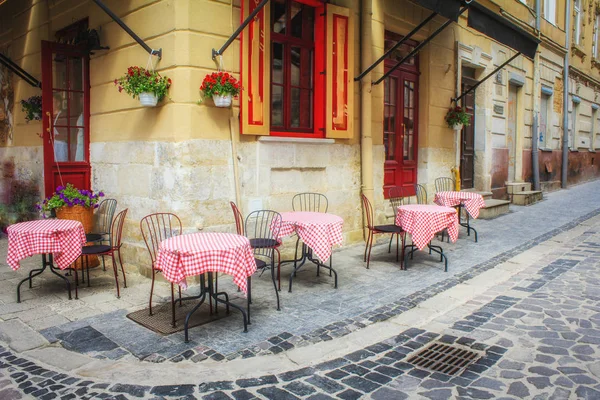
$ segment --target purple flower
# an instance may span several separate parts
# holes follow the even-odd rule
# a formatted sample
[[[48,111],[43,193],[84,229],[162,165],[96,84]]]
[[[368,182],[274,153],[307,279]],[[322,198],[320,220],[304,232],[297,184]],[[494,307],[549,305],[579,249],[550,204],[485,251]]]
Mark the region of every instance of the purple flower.
[[[101,190],[98,194],[98,196],[103,197],[104,195],[104,194]]]
[[[99,206],[100,205],[96,204],[95,203],[94,208],[98,208]]]

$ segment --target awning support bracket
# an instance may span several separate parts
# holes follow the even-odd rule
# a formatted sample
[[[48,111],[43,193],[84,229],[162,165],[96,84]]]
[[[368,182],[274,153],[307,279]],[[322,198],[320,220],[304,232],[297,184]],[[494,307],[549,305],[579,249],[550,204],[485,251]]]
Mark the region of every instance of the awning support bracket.
[[[373,85],[377,85],[380,83],[398,68],[405,62],[411,58],[415,55],[428,43],[440,33],[449,25],[454,21],[450,19],[443,24],[426,39],[417,45],[409,54],[404,57],[380,78],[377,81],[373,82]],[[462,14],[469,8],[465,6],[460,10],[458,15]]]
[[[34,77],[11,60],[11,59],[0,53],[0,63],[6,66],[10,70],[22,79],[32,86],[35,87],[41,88],[42,86],[41,82]]]
[[[114,21],[127,33],[141,46],[151,55],[156,55],[160,60],[162,57],[162,48],[157,50],[153,49],[149,46],[134,32],[115,14],[100,0],[93,0],[104,12],[110,16],[113,21]]]
[[[378,65],[394,51],[399,47],[407,40],[409,39],[421,29],[425,25],[435,17],[439,14],[437,12],[433,12],[424,20],[410,32],[399,41],[391,48],[388,50],[376,61],[363,72],[361,74],[354,78],[354,81],[359,81],[367,74],[371,71]]]
[[[222,55],[225,51],[231,44],[239,35],[243,30],[252,20],[263,8],[267,4],[269,0],[262,0],[256,7],[248,16],[236,30],[219,50],[212,49],[212,59],[215,60],[218,56]]]
[[[493,76],[521,54],[522,53],[518,52],[510,58],[501,65],[470,88],[459,96],[459,97],[451,99],[451,102],[457,103],[465,96],[476,89],[476,88],[492,76]]]

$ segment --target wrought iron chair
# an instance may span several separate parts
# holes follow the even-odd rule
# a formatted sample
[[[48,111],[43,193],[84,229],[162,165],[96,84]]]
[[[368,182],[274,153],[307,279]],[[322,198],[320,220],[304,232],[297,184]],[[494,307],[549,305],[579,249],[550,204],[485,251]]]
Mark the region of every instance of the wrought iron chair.
[[[320,193],[306,192],[294,195],[292,202],[292,209],[295,211],[302,211],[321,212],[326,213],[328,209],[328,200],[326,196]]]
[[[455,183],[454,179],[447,177],[440,177],[435,180],[435,186],[436,192],[449,191],[455,191],[456,189]]]
[[[397,214],[398,207],[406,204],[410,204],[410,197],[404,197],[404,188],[397,186],[390,188],[389,193],[390,196],[389,199],[390,204],[394,212],[394,221]],[[392,243],[395,233],[391,234],[388,249],[388,253],[392,252],[391,251],[391,247]]]
[[[233,212],[236,226],[236,231],[238,235],[244,235],[244,220],[243,216],[241,212],[235,203],[235,202],[231,201],[230,204],[232,211]]]
[[[155,213],[145,216],[140,222],[140,229],[150,256],[152,271],[151,275],[152,279],[149,303],[149,315],[152,315],[152,299],[155,281],[155,274],[161,272],[155,265],[157,255],[160,243],[164,240],[182,233],[182,226],[181,221],[178,216],[172,213]],[[175,326],[175,307],[174,284],[171,284],[172,325]],[[181,303],[181,289],[179,286],[179,300]]]
[[[364,261],[367,262],[367,269],[369,269],[371,249],[372,248],[373,240],[375,234],[397,234],[397,242],[396,261],[398,261],[399,253],[399,245],[398,240],[400,236],[402,239],[402,258],[400,261],[402,270],[403,267],[405,239],[405,231],[400,227],[394,224],[382,225],[373,225],[374,216],[371,204],[367,197],[363,194],[361,194],[363,204],[367,220],[367,227],[369,231],[365,248]]]
[[[415,184],[415,192],[417,203],[418,204],[428,204],[427,192],[425,187],[423,185],[419,184]]]
[[[274,211],[268,210],[260,210],[250,213],[247,217],[245,223],[245,231],[248,238],[253,249],[258,270],[264,271],[270,269],[277,300],[277,310],[280,311],[279,289],[275,277],[275,253],[277,253],[277,273],[278,279],[280,274],[280,254],[278,249],[279,243],[277,239],[281,228],[282,218],[280,214]],[[248,282],[248,318],[250,318],[251,290],[251,280],[249,277]],[[265,258],[270,261],[270,267],[264,259]]]
[[[94,216],[94,225],[93,232],[86,234],[86,238],[87,242],[98,242],[101,244],[108,241],[111,233],[111,228],[113,219],[117,206],[117,199],[104,199],[100,204]],[[106,271],[104,256],[102,256],[103,270]]]
[[[97,245],[84,246],[82,249],[82,258],[85,263],[88,283],[88,287],[90,286],[89,265],[88,256],[92,255],[101,256],[111,256],[115,278],[117,293],[117,298],[120,298],[120,291],[118,279],[118,269],[115,254],[118,256],[118,260],[120,265],[124,281],[124,286],[126,289],[126,277],[120,251],[123,242],[121,242],[123,226],[128,209],[123,209],[112,222],[110,230],[109,241],[108,245],[101,244]],[[78,297],[77,288],[78,285],[76,280],[76,298]],[[82,269],[82,275],[84,272],[82,267]]]

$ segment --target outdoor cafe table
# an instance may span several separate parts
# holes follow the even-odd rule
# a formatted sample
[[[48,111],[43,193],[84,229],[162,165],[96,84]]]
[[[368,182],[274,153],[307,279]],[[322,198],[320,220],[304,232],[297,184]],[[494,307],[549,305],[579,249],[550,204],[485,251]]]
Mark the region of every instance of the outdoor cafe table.
[[[413,244],[408,246],[413,248],[406,256],[405,266],[409,255],[412,256],[416,249],[422,250],[426,245],[432,251],[440,254],[440,261],[445,261],[445,271],[447,271],[447,258],[444,254],[441,246],[435,246],[430,243],[437,232],[447,229],[451,240],[455,242],[458,236],[458,218],[456,209],[449,207],[434,205],[420,204],[399,206],[396,217],[395,224],[411,235]]]
[[[467,228],[467,234],[469,237],[472,229],[475,235],[475,242],[478,241],[477,231],[472,227],[470,225],[470,216],[476,219],[478,218],[480,209],[485,207],[485,202],[482,196],[478,193],[458,191],[442,191],[435,194],[434,202],[439,205],[450,207],[464,207],[467,212],[467,216],[466,223],[462,223],[460,211],[458,215],[460,225]]]
[[[292,292],[292,280],[298,270],[305,264],[307,260],[317,265],[317,277],[321,267],[328,269],[334,276],[334,287],[337,288],[337,272],[332,268],[331,261],[332,247],[335,245],[341,245],[343,240],[342,233],[343,219],[336,215],[328,213],[301,211],[295,211],[293,212],[281,212],[282,222],[279,234],[279,239],[290,235],[295,232],[303,243],[302,248],[302,253],[299,259],[284,261],[282,263],[294,262],[294,271],[290,274],[289,291]],[[323,263],[329,259],[330,261],[329,266]],[[317,257],[313,257],[313,252]]]
[[[155,268],[161,270],[165,279],[182,287],[187,288],[187,277],[200,275],[201,292],[199,298],[199,303],[187,314],[184,327],[186,343],[188,339],[188,324],[192,315],[204,302],[207,294],[217,302],[225,304],[238,310],[243,314],[244,332],[247,332],[248,321],[246,312],[240,307],[229,302],[229,297],[224,293],[216,293],[212,281],[212,273],[224,273],[233,277],[233,281],[246,295],[248,290],[247,282],[249,277],[256,271],[256,264],[249,240],[245,236],[229,233],[195,233],[171,237],[160,243]],[[204,273],[208,273],[208,287],[205,285]],[[225,300],[218,298],[220,294],[225,294]]]
[[[79,221],[58,219],[46,219],[19,223],[9,226],[7,230],[8,240],[7,263],[14,270],[19,269],[21,260],[36,254],[42,254],[42,268],[31,270],[28,277],[19,282],[17,289],[17,302],[20,302],[20,287],[25,281],[29,281],[29,287],[32,288],[32,278],[42,273],[49,266],[50,271],[65,281],[68,289],[69,299],[71,299],[71,289],[69,280],[55,270],[65,270],[82,254],[82,248],[86,242],[85,232],[83,226]]]

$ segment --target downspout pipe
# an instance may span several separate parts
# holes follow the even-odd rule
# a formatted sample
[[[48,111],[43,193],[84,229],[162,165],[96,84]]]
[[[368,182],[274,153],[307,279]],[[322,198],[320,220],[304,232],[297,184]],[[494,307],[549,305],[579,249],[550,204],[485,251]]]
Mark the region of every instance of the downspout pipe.
[[[569,149],[568,145],[569,141],[568,126],[568,105],[569,83],[569,70],[570,66],[569,62],[570,52],[570,33],[571,11],[571,0],[567,0],[566,5],[566,19],[565,23],[566,39],[566,51],[564,60],[563,77],[563,126],[562,155],[561,178],[561,188],[567,188],[568,170],[568,165]]]
[[[371,72],[369,72],[364,79],[360,81],[361,107],[361,116],[360,121],[361,135],[360,139],[361,153],[361,189],[363,194],[373,203],[373,154],[372,123]],[[372,6],[372,0],[361,0],[361,28],[360,37],[361,69],[365,70],[372,64],[372,15],[373,11]],[[363,216],[364,220],[363,227],[366,227],[366,216]],[[364,234],[366,238],[367,231],[365,228]]]
[[[539,114],[540,92],[539,88],[540,74],[540,55],[537,51],[534,61],[534,68],[533,72],[534,76],[534,87],[533,106],[532,149],[532,177],[534,190],[540,190],[539,152]],[[536,17],[535,24],[536,31],[539,39],[541,36],[541,1],[536,1],[535,10]]]

